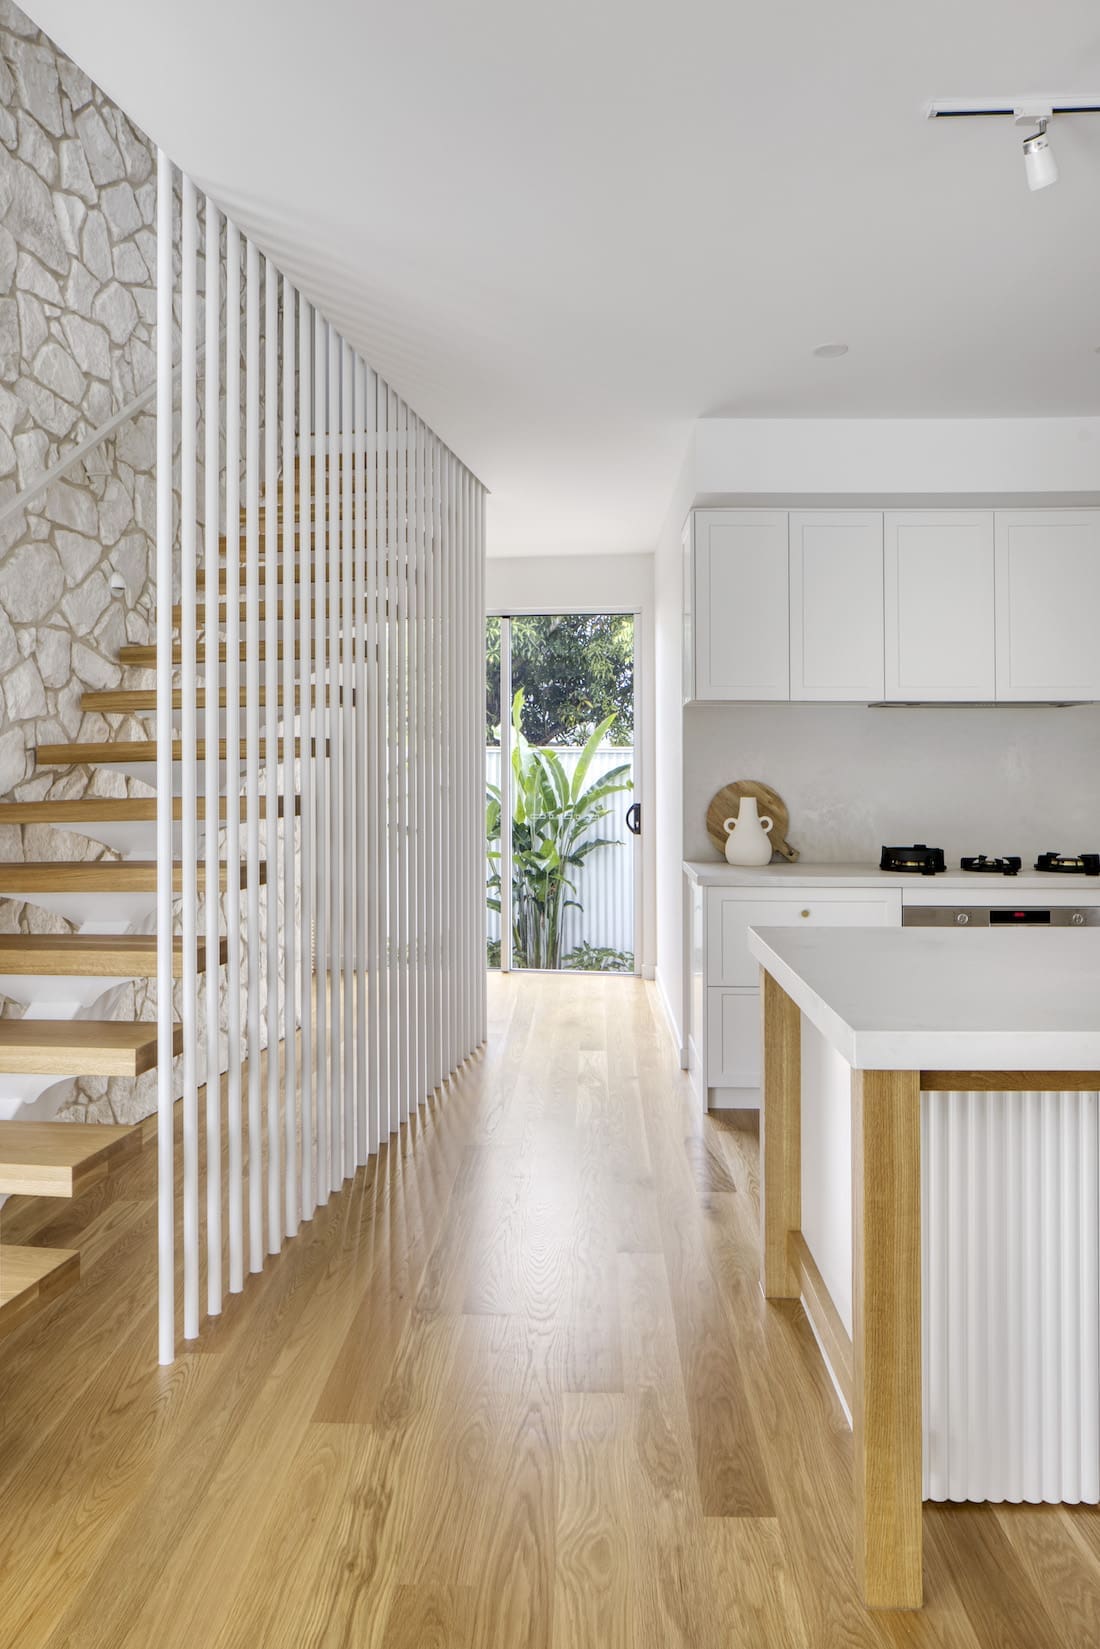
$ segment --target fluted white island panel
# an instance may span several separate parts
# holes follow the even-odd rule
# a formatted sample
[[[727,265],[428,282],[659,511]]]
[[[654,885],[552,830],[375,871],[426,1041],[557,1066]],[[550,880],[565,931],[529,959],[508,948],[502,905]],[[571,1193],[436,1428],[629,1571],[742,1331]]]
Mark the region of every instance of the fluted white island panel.
[[[919,1529],[905,1503],[920,1481],[925,1499],[1100,1501],[1100,934],[1095,931],[754,930],[748,944],[765,972],[764,1287],[769,1297],[801,1296],[856,1424],[857,1480],[881,1492],[885,1508],[862,1507],[856,1547],[869,1602],[919,1601]],[[882,1438],[903,1466],[898,1493],[882,1463]],[[888,1551],[872,1537],[882,1519],[900,1535]]]

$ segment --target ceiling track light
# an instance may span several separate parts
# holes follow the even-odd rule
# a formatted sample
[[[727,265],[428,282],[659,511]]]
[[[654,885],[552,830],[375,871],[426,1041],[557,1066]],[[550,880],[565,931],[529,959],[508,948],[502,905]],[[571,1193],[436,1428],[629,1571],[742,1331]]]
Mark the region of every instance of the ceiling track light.
[[[1029,188],[1033,192],[1055,183],[1058,177],[1058,166],[1046,134],[1048,122],[1046,118],[1039,118],[1036,123],[1038,129],[1024,140],[1023,147],[1026,180]]]
[[[1041,190],[1058,180],[1058,166],[1046,131],[1054,114],[1100,113],[1100,97],[1069,94],[1058,97],[1034,96],[978,100],[952,99],[933,101],[925,107],[927,118],[952,118],[1011,117],[1017,126],[1034,128],[1024,140],[1023,151],[1026,182],[1031,191]]]

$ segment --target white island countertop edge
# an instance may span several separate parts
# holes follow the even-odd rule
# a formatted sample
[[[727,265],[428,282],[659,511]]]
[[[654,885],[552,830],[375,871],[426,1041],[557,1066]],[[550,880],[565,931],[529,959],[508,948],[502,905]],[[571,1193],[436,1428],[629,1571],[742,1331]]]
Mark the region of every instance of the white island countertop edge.
[[[848,1064],[857,1069],[910,1070],[1100,1071],[1100,929],[1048,929],[1027,931],[873,928],[761,928],[749,929],[749,950]]]

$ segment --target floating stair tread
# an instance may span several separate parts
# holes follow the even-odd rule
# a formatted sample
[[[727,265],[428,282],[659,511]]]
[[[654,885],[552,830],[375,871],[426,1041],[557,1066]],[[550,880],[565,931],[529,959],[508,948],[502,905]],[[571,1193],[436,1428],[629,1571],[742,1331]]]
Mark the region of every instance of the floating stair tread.
[[[156,644],[126,644],[119,651],[119,661],[123,666],[138,668],[156,668],[157,650]],[[204,664],[207,656],[205,644],[200,642],[196,647],[196,662]],[[172,663],[177,666],[182,663],[182,647],[177,643],[172,649]],[[217,650],[219,662],[226,662],[228,658],[228,648],[226,642],[220,642]],[[266,644],[261,640],[259,651],[260,662],[266,661]],[[244,663],[246,656],[246,647],[242,641],[239,650],[239,659]],[[285,655],[281,641],[277,648],[277,657],[281,661]],[[300,659],[300,646],[295,642],[293,658]]]
[[[115,740],[99,742],[39,745],[36,750],[37,764],[55,766],[119,764],[155,764],[157,757],[157,740]],[[222,738],[219,742],[219,760],[228,760],[228,741]],[[172,760],[182,760],[181,740],[173,740]],[[200,736],[196,742],[197,760],[204,761],[205,742]],[[239,760],[246,760],[246,739],[239,740]],[[279,739],[277,758],[282,761],[284,740]],[[300,755],[301,740],[294,739],[294,755]],[[264,753],[261,738],[261,763]]]
[[[21,862],[0,862],[0,898],[16,898],[37,893],[73,894],[78,893],[155,893],[157,884],[156,862],[152,860],[121,859],[116,860]],[[176,863],[173,868],[173,885],[176,895],[182,891],[183,879],[182,864]],[[228,887],[228,866],[222,862],[219,866],[220,886],[223,891]],[[205,886],[205,866],[201,861],[197,867],[197,882],[200,892]],[[267,865],[265,860],[259,864],[259,882],[267,882]],[[240,865],[240,885],[245,887],[247,878],[246,865]]]
[[[43,1248],[0,1245],[0,1334],[11,1331],[42,1307],[76,1284],[80,1273],[79,1252]]]
[[[97,690],[84,693],[81,701],[82,709],[87,712],[131,714],[147,714],[156,711],[156,690],[151,688]],[[194,702],[198,711],[204,711],[206,703],[205,689],[198,688]],[[172,696],[173,710],[182,710],[183,696],[181,689],[174,689]],[[219,707],[224,710],[228,705],[227,689],[221,688],[218,697]],[[266,687],[261,684],[257,702],[261,709],[266,708]],[[242,686],[239,693],[239,703],[243,708],[248,702],[247,690]],[[277,694],[277,705],[282,706],[284,698],[281,682]],[[328,702],[334,702],[331,689],[326,696]]]
[[[177,603],[172,607],[172,625],[177,628],[182,624],[183,606]],[[228,622],[227,611],[229,603],[220,597],[218,604],[219,624]],[[201,628],[203,624],[205,604],[199,600],[196,604],[196,627]],[[261,622],[266,622],[267,614],[266,603],[261,599],[258,609],[258,615]],[[239,613],[242,630],[246,620],[246,602],[242,599],[239,605]],[[296,599],[293,605],[293,616],[296,620],[302,617],[302,603]],[[276,605],[276,617],[281,622],[284,616],[285,604],[281,599]],[[308,617],[316,617],[317,602],[310,602]],[[329,609],[326,605],[326,620]]]
[[[7,1074],[35,1075],[44,1074],[136,1077],[155,1067],[158,1057],[156,1021],[105,1021],[88,1019],[62,1020],[22,1018],[0,1020],[0,1070]],[[19,1123],[0,1123],[0,1141],[6,1128],[64,1127],[67,1132],[78,1132],[86,1125]],[[174,1026],[174,1053],[182,1052],[182,1025]],[[106,1130],[95,1124],[95,1134],[102,1135]]]
[[[157,814],[156,797],[130,797],[126,798],[89,798],[76,800],[0,803],[0,825],[52,824],[58,827],[78,829],[83,823],[104,823],[155,822]],[[182,798],[176,796],[173,800],[173,819],[182,820]],[[227,797],[219,797],[219,818],[224,821],[228,816]],[[205,819],[205,796],[198,796],[196,811],[198,819]],[[242,820],[247,817],[247,799],[243,794],[239,799],[239,815]],[[300,813],[300,797],[293,798],[295,815]],[[279,815],[283,816],[283,798],[281,794],[277,799]]]
[[[344,581],[342,557],[334,578],[323,577],[319,580],[311,578],[303,579],[296,577],[291,581],[294,588],[315,583],[331,583]],[[223,597],[228,594],[229,573],[224,567],[218,570],[218,592]],[[196,589],[201,599],[205,591],[205,569],[199,568],[197,572]],[[258,593],[262,599],[266,594],[266,569],[267,565],[266,560],[261,566],[261,577],[258,586]],[[282,565],[280,560],[275,581],[277,586],[276,595],[283,595]],[[245,578],[243,564],[238,586],[243,594],[245,586]],[[323,569],[327,575],[327,567]]]
[[[54,1122],[16,1121],[0,1123],[0,1194],[7,1194],[75,1198],[101,1179],[123,1158],[141,1150],[141,1131],[139,1127]],[[149,1029],[145,1026],[122,1026],[126,1030]]]
[[[24,934],[0,935],[0,975],[130,978],[155,978],[157,969],[156,934],[98,934],[82,933],[31,935]],[[182,940],[176,937],[173,941],[173,975],[182,977]],[[204,973],[206,965],[205,940],[199,939],[197,949],[197,969]],[[224,963],[228,954],[227,939],[220,941],[220,961]]]

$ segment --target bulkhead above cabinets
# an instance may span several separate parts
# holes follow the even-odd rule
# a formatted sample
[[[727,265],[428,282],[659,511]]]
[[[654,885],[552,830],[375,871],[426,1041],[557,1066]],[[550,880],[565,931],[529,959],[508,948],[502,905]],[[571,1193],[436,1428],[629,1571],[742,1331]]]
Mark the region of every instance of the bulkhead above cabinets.
[[[914,703],[1075,702],[1100,700],[1100,509],[950,510],[810,510],[696,509],[689,515],[684,534],[684,695],[687,702],[797,701]]]

